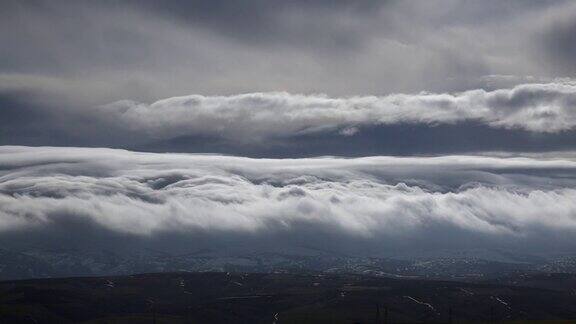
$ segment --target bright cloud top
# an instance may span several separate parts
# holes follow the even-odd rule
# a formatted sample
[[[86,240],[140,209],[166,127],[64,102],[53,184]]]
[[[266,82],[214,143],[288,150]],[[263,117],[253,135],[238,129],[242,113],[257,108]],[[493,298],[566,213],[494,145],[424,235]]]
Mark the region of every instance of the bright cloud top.
[[[255,93],[230,96],[209,96],[193,95],[166,99],[150,104],[122,101],[99,108],[100,116],[109,122],[131,131],[142,132],[157,138],[166,138],[188,135],[205,135],[250,141],[270,136],[283,137],[327,130],[340,129],[341,134],[354,135],[358,126],[403,124],[453,124],[463,122],[478,122],[494,128],[522,129],[527,131],[552,133],[570,130],[576,128],[576,84],[572,82],[557,82],[545,84],[527,84],[508,89],[490,91],[476,90],[453,94],[395,94],[381,97],[373,96],[362,97],[332,98],[321,95],[296,95],[282,92],[274,93]]]
[[[393,157],[288,159],[255,159],[209,155],[139,153],[108,149],[0,147],[0,232],[4,235],[15,231],[48,228],[67,222],[88,222],[107,231],[131,236],[150,237],[164,233],[176,233],[193,238],[198,233],[218,238],[233,234],[256,238],[279,233],[305,241],[314,236],[337,235],[343,242],[357,240],[372,244],[399,242],[426,242],[445,241],[450,245],[473,239],[479,245],[488,240],[509,244],[521,242],[532,245],[542,239],[576,235],[576,161],[570,159],[518,158],[462,156],[397,158]]]

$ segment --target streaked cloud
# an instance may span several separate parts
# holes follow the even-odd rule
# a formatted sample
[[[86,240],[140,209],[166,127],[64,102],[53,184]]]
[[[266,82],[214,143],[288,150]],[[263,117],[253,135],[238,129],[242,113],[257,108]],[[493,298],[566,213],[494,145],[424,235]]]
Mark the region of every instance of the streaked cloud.
[[[364,97],[332,98],[320,95],[294,95],[286,93],[257,93],[232,96],[206,96],[196,95],[164,99],[151,104],[142,104],[129,101],[123,101],[99,108],[102,117],[121,123],[124,128],[144,133],[156,138],[167,138],[188,135],[205,135],[250,141],[271,137],[287,137],[336,129],[346,130],[365,125],[416,124],[450,124],[474,121],[496,128],[521,129],[536,132],[560,132],[576,128],[576,83],[565,83],[533,84],[520,85],[513,88],[490,91],[476,90],[453,94],[397,94],[381,97],[372,96]]]

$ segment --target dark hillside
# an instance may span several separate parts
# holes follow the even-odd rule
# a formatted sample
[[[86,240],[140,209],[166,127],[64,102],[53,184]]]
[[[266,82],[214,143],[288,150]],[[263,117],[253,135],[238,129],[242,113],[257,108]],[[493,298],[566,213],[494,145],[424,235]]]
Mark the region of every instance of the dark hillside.
[[[0,282],[0,323],[68,323],[77,322],[100,323],[195,323],[373,323],[387,319],[395,323],[449,322],[451,316],[454,322],[489,322],[539,320],[563,320],[576,319],[576,295],[573,289],[555,289],[559,278],[550,276],[551,286],[546,286],[546,277],[524,280],[532,285],[537,280],[538,288],[495,284],[482,284],[421,280],[405,280],[346,275],[243,274],[238,273],[166,273],[111,277],[47,279]],[[562,277],[563,282],[574,283],[568,278]]]

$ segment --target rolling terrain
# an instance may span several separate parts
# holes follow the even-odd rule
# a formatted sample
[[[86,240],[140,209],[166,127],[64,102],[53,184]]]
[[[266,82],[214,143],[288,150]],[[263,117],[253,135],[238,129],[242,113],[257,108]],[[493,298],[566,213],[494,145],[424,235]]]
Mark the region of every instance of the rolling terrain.
[[[123,252],[100,249],[43,249],[39,248],[20,250],[0,249],[0,280],[30,279],[87,276],[117,276],[138,273],[183,272],[240,272],[253,273],[346,274],[368,275],[381,277],[467,281],[479,281],[500,278],[521,273],[576,273],[576,256],[572,254],[546,255],[526,255],[514,252],[498,250],[460,250],[409,255],[371,256],[356,256],[316,249],[309,248],[273,249],[257,251],[239,248],[229,249],[200,249],[178,254],[148,249],[136,249]]]

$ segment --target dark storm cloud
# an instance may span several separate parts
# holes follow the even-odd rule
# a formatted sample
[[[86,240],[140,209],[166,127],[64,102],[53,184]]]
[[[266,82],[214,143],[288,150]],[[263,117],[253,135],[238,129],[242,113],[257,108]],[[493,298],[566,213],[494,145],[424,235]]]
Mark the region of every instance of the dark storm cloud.
[[[560,239],[574,234],[576,226],[573,215],[576,211],[576,180],[575,176],[576,164],[572,158],[557,159],[541,158],[507,158],[472,156],[452,156],[429,158],[403,158],[381,157],[353,159],[324,158],[274,160],[202,155],[155,154],[103,149],[2,147],[0,153],[0,232],[2,237],[18,238],[13,244],[24,244],[22,233],[35,233],[32,241],[62,242],[73,237],[75,245],[106,245],[107,240],[117,241],[127,237],[150,239],[175,249],[186,249],[178,243],[190,244],[197,240],[211,242],[240,242],[246,245],[267,243],[288,246],[294,242],[316,244],[332,248],[349,245],[364,247],[401,246],[414,248],[459,246],[472,237],[477,238],[470,248],[496,247],[509,248],[524,244],[526,249],[548,249],[539,243],[544,239],[553,240],[561,250],[574,247],[569,240]]]

